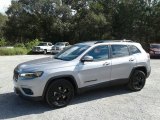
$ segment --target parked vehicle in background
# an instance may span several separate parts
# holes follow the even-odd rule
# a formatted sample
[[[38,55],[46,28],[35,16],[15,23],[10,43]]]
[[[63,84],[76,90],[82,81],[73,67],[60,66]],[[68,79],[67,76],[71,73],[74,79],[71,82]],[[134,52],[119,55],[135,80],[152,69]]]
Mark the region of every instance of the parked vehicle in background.
[[[51,53],[53,54],[58,53],[67,48],[70,46],[69,42],[57,42],[52,48]]]
[[[50,53],[53,46],[51,42],[43,42],[39,43],[39,45],[34,47],[33,46],[32,52],[37,53],[42,53],[47,54],[49,51]]]
[[[151,71],[149,54],[147,54],[140,44],[135,42],[126,42],[121,40],[119,41],[97,41],[80,43],[76,44],[69,48],[52,57],[44,58],[30,61],[20,64],[15,68],[14,73],[14,82],[15,92],[21,96],[26,98],[37,99],[42,99],[46,100],[51,107],[55,107],[59,108],[68,105],[71,100],[75,94],[91,88],[102,87],[117,84],[123,84],[127,86],[130,90],[135,91],[140,91],[144,86],[147,78],[150,74]]]
[[[160,57],[160,44],[150,44],[150,53],[149,51],[150,55],[151,58],[156,57]]]

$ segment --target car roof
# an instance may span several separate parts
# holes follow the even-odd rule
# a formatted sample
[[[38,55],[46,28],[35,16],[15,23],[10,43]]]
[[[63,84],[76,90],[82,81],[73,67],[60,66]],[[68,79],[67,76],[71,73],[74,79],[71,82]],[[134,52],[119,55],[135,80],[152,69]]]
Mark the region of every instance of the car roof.
[[[77,44],[80,45],[87,45],[92,46],[96,44],[102,44],[106,43],[119,44],[133,44],[137,43],[131,40],[98,40],[96,41],[90,41],[79,43]]]

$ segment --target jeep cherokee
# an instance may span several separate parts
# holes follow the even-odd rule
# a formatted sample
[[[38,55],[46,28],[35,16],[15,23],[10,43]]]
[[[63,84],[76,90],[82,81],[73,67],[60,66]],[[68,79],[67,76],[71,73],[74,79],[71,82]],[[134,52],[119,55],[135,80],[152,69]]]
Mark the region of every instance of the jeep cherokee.
[[[105,85],[109,85],[122,84],[126,85],[130,90],[135,91],[140,91],[144,86],[147,78],[150,74],[151,70],[150,63],[150,58],[148,54],[144,50],[140,44],[132,41],[126,40],[117,40],[111,41],[96,41],[79,43],[72,46],[62,51],[55,56],[30,61],[20,64],[15,68],[14,73],[14,87],[15,93],[22,97],[27,98],[38,100],[46,100],[51,107],[55,107],[60,108],[68,105],[75,94],[83,91],[89,89],[96,87],[101,87]]]

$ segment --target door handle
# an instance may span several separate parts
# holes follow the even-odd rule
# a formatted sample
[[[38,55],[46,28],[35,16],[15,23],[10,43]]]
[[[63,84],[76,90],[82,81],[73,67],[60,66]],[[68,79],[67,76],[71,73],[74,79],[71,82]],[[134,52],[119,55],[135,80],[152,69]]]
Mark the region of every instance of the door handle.
[[[130,58],[129,61],[134,61],[135,59],[134,58]]]
[[[110,63],[108,62],[106,62],[102,65],[105,66],[110,65]]]

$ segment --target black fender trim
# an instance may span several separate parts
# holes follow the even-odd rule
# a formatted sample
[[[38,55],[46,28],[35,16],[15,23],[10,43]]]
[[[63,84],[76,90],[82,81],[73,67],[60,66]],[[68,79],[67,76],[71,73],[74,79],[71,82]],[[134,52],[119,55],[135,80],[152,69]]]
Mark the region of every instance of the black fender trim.
[[[142,70],[145,74],[147,79],[147,77],[148,77],[150,73],[147,72],[147,68],[144,66],[137,66],[133,68],[129,76],[129,80],[130,79],[135,70]],[[144,72],[142,69],[142,68],[145,70]]]
[[[76,94],[78,90],[78,86],[77,83],[75,79],[72,75],[62,75],[58,76],[55,76],[49,79],[46,84],[43,91],[43,96],[42,94],[44,100],[45,98],[45,97],[48,87],[54,80],[59,79],[66,79],[72,83],[75,90],[75,92]]]

